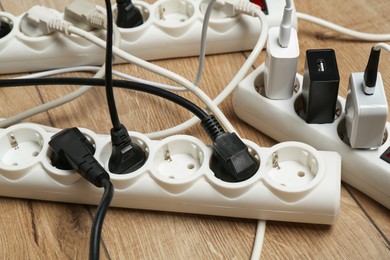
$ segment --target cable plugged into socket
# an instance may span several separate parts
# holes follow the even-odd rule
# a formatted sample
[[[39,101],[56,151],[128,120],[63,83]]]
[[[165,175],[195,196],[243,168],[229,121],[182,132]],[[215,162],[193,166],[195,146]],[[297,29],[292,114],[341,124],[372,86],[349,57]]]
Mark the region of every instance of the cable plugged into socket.
[[[302,89],[303,111],[303,117],[306,122],[312,124],[320,124],[333,123],[335,118],[339,87],[340,78],[336,58],[335,51],[331,49],[312,49],[306,51],[306,58]]]
[[[388,110],[387,100],[381,75],[378,71],[378,67],[380,51],[373,48],[371,51],[369,60],[364,73],[352,73],[349,82],[349,89],[346,100],[346,130],[350,145],[353,148],[364,149],[378,149],[382,144],[387,120]]]
[[[303,76],[298,74],[296,79],[297,85],[293,94],[292,98],[283,100],[273,100],[264,96],[261,92],[263,84],[264,70],[264,64],[246,77],[238,86],[233,98],[233,104],[235,112],[239,118],[275,140],[282,142],[293,140],[309,144],[319,150],[336,151],[345,159],[342,164],[343,170],[342,180],[390,209],[389,190],[390,173],[388,160],[380,159],[390,154],[386,151],[390,145],[390,140],[388,136],[390,124],[381,120],[386,120],[387,109],[380,72],[376,74],[377,78],[374,95],[366,95],[364,91],[364,73],[352,73],[350,81],[351,88],[348,94],[348,103],[343,97],[338,96],[336,106],[336,114],[331,113],[332,123],[307,123],[298,112],[304,109],[302,100],[303,92]],[[318,70],[327,70],[327,59],[325,63],[319,62]],[[380,118],[365,119],[370,117],[371,113],[377,114]],[[352,130],[349,138],[347,135],[347,126]],[[349,116],[350,126],[345,125]],[[368,148],[356,148],[363,144]],[[356,120],[355,116],[367,121]]]
[[[123,174],[133,172],[137,170],[143,166],[146,160],[146,156],[145,153],[139,145],[132,141],[128,132],[126,128],[122,124],[120,129],[111,129],[112,152],[110,157],[108,166],[110,172],[118,174]]]
[[[264,75],[264,79],[265,95],[270,99],[282,100],[292,98],[298,62],[299,54],[299,44],[296,30],[292,26],[292,16],[293,8],[292,1],[287,0],[283,15],[282,21],[279,27],[273,27],[269,29],[268,34]]]
[[[11,22],[7,22],[6,20],[1,17],[0,18],[0,39],[8,35],[11,31],[13,26]]]
[[[249,151],[247,146],[243,142],[235,133],[226,133],[212,114],[208,119],[202,121],[202,126],[213,141],[213,154],[210,163],[210,169],[214,172],[216,177],[227,182],[237,182],[244,181],[252,177],[257,171],[259,164]]]
[[[118,27],[123,28],[133,28],[142,25],[144,22],[143,17],[140,10],[133,4],[131,0],[117,0],[117,16],[116,23]]]
[[[102,187],[104,181],[109,180],[110,178],[104,167],[102,167],[94,157],[89,143],[84,135],[76,128],[68,128],[70,129],[65,129],[54,135],[49,142],[49,144],[57,158],[63,162],[68,164],[82,176],[97,187]]]
[[[116,191],[111,203],[113,207],[129,208],[244,218],[324,224],[333,224],[337,218],[339,209],[340,175],[340,156],[333,152],[312,151],[303,144],[279,144],[270,148],[262,148],[248,140],[243,140],[257,160],[262,162],[255,175],[247,181],[231,183],[218,179],[210,168],[210,162],[214,148],[192,136],[184,135],[174,135],[162,140],[151,140],[141,133],[131,132],[131,136],[148,152],[149,162],[133,174],[122,175],[109,173],[106,166],[110,152],[110,135],[97,134],[87,129],[72,128],[59,131],[34,124],[23,123],[4,129],[0,129],[0,196],[96,205],[103,192],[85,181],[76,172],[58,170],[51,166],[47,156],[51,149],[66,160],[89,180],[98,185],[106,183],[108,175]],[[281,169],[280,176],[272,176],[272,153],[278,153],[278,163]],[[18,152],[23,152],[30,159],[24,160],[12,154],[18,142]],[[96,147],[95,154],[91,153],[85,138]],[[20,160],[20,165],[13,165],[14,160]],[[299,172],[305,172],[305,177],[298,176]],[[289,169],[295,161],[295,168]],[[292,177],[291,182],[286,179]]]

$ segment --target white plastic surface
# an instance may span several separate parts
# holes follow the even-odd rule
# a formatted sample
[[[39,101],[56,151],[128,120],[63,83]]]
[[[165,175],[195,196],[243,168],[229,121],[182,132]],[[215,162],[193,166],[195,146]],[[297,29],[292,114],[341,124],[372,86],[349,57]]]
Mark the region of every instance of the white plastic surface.
[[[376,150],[361,150],[353,149],[344,141],[346,136],[345,121],[345,99],[338,97],[338,109],[341,113],[332,124],[307,124],[295,111],[298,106],[301,95],[301,91],[302,75],[297,75],[297,84],[299,88],[294,94],[292,98],[285,100],[271,100],[265,97],[261,94],[263,86],[263,66],[260,66],[245,79],[240,83],[234,95],[233,104],[236,113],[241,119],[277,141],[283,142],[292,140],[306,143],[318,149],[338,152],[342,158],[342,180],[363,192],[388,208],[390,208],[390,164],[379,158],[390,145],[390,138],[388,138],[390,127],[389,123],[386,124],[385,142]]]
[[[287,99],[291,97],[293,93],[293,89],[296,71],[297,71],[297,67],[299,55],[299,44],[296,30],[292,27],[291,32],[290,41],[288,47],[284,48],[281,47],[278,41],[279,37],[279,27],[269,28],[267,44],[267,51],[264,74],[265,94],[269,99]]]
[[[381,74],[379,72],[378,75],[377,82],[374,93],[371,95],[364,94],[363,85],[364,72],[360,73],[352,73],[350,77],[350,88],[346,100],[345,115],[346,113],[346,130],[350,145],[354,148],[371,149],[380,147],[382,145],[382,141],[387,119],[388,108],[385,91],[382,82]]]
[[[250,141],[244,140],[251,152],[260,163],[259,171],[248,180],[237,183],[228,183],[216,178],[209,168],[209,162],[212,150],[198,139],[190,136],[180,135],[167,138],[160,141],[153,141],[141,134],[132,132],[131,136],[147,153],[148,158],[144,166],[132,173],[120,175],[110,174],[115,190],[112,206],[120,207],[205,214],[271,220],[331,224],[338,218],[340,203],[340,184],[341,158],[337,153],[318,151],[306,144],[295,142],[280,143],[270,148],[262,148]],[[49,158],[50,152],[48,142],[54,133],[39,125],[24,123],[0,130],[0,195],[13,197],[76,203],[98,204],[103,191],[91,185],[78,174],[72,171],[61,170],[52,166]],[[95,156],[106,168],[111,149],[110,136],[98,135],[86,129],[80,129],[96,146]],[[14,165],[14,158],[8,154],[17,150],[23,152],[25,159]],[[30,147],[26,149],[21,144],[33,144],[38,147],[31,153]]]
[[[159,0],[152,4],[141,1],[133,1],[135,5],[139,7],[146,23],[138,27],[129,29],[120,29],[122,37],[121,49],[143,59],[148,60],[199,55],[203,15],[207,6],[208,0]],[[83,65],[101,65],[104,61],[104,50],[79,37],[63,35],[59,33],[55,33],[48,36],[29,37],[20,32],[20,23],[24,14],[16,17],[9,13],[0,12],[0,19],[13,24],[12,32],[0,39],[0,73],[4,74],[8,73],[32,71]],[[208,28],[206,54],[231,52],[252,49],[257,41],[261,26],[258,18],[243,15],[234,17],[225,17],[223,12],[215,10],[212,14]],[[285,0],[267,0],[268,13],[267,18],[270,27],[279,25],[283,12]],[[94,31],[97,36],[104,38],[106,31]],[[297,28],[297,20],[294,15],[292,24]],[[114,62],[123,62],[117,58]]]

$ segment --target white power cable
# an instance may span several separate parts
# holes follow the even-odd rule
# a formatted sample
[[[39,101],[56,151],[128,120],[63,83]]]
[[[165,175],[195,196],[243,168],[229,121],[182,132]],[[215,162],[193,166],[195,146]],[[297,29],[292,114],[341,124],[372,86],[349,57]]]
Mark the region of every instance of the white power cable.
[[[390,34],[379,34],[365,33],[352,30],[341,26],[330,22],[320,18],[312,16],[308,14],[297,12],[296,14],[298,19],[300,19],[305,20],[332,30],[349,36],[358,39],[368,41],[390,41]]]
[[[260,20],[262,29],[257,42],[255,46],[252,51],[243,65],[231,81],[227,86],[213,101],[215,105],[219,105],[223,101],[232,93],[237,86],[243,79],[251,68],[253,64],[258,57],[265,45],[267,39],[268,29],[268,24],[265,15],[260,11],[255,13]],[[182,124],[157,132],[147,134],[148,138],[154,139],[161,138],[176,134],[185,130],[193,126],[198,123],[198,118],[193,117]]]
[[[257,225],[255,238],[250,260],[259,260],[261,256],[262,248],[264,241],[266,226],[266,221],[260,220],[258,220]]]
[[[114,46],[113,51],[114,54],[122,59],[135,64],[143,68],[163,76],[172,80],[178,83],[187,88],[197,96],[208,108],[225,128],[229,132],[235,132],[234,128],[226,117],[222,112],[203,91],[198,88],[191,82],[185,78],[173,72],[146,61],[138,58]],[[89,41],[93,43],[102,48],[105,48],[105,41],[101,39],[90,33],[72,26],[68,28],[69,33],[72,33]]]
[[[201,78],[204,66],[205,59],[206,43],[208,28],[211,15],[214,6],[216,2],[216,0],[211,0],[208,5],[205,13],[204,16],[202,27],[201,40],[200,48],[199,63],[198,69],[195,81],[194,82],[195,85],[199,85]]]
[[[375,45],[374,48],[377,52],[378,50],[382,49],[385,50],[389,52],[390,52],[390,45],[385,43],[379,43]]]
[[[72,101],[83,95],[90,90],[93,86],[82,86],[77,89],[69,94],[68,94],[57,99],[49,102],[30,109],[16,115],[8,118],[0,122],[0,127],[6,127],[12,125],[25,119],[40,113],[44,112]],[[120,46],[121,39],[121,35],[119,30],[117,26],[114,26],[114,46]],[[105,74],[105,66],[103,65],[100,69],[94,76],[94,78],[103,78]]]
[[[76,66],[74,67],[70,67],[58,69],[35,73],[17,77],[17,79],[21,79],[40,78],[67,73],[76,72],[95,72],[101,69],[101,67],[93,66]],[[138,78],[116,70],[113,70],[113,74],[119,77],[132,81],[145,84],[152,85],[155,87],[168,90],[173,91],[181,92],[188,91],[186,88],[182,87],[171,86],[169,85]]]

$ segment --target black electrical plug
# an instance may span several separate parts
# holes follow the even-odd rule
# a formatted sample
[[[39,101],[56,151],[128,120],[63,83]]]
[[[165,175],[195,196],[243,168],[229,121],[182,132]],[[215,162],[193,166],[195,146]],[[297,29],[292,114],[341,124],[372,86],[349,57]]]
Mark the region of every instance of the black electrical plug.
[[[10,33],[12,29],[10,25],[11,24],[9,24],[5,22],[0,21],[0,39],[4,37]]]
[[[249,151],[247,146],[243,142],[235,133],[226,133],[214,116],[211,115],[201,122],[202,126],[207,132],[213,141],[213,154],[211,158],[210,165],[211,170],[212,170],[217,178],[227,182],[238,182],[246,180],[253,176],[257,171],[259,164]]]
[[[126,128],[122,124],[120,129],[111,129],[112,151],[111,156],[109,160],[109,171],[113,173],[120,174],[129,173],[134,171],[140,168],[145,163],[146,159],[145,153],[140,146],[133,142],[132,141]]]
[[[306,51],[306,58],[302,89],[302,95],[305,115],[304,116],[306,122],[310,124],[322,124],[333,123],[335,118],[339,87],[340,78],[336,58],[335,51],[331,49],[314,49]]]
[[[92,146],[78,128],[70,128],[63,130],[52,137],[49,143],[49,145],[52,149],[55,156],[61,163],[70,166],[91,183],[98,187],[103,187],[105,181],[109,180],[110,178],[107,172],[93,156],[94,150]],[[52,162],[56,167],[55,162]]]
[[[117,0],[117,18],[116,23],[118,27],[123,28],[133,28],[143,24],[143,19],[142,15],[140,11],[137,7],[135,7],[131,0]]]

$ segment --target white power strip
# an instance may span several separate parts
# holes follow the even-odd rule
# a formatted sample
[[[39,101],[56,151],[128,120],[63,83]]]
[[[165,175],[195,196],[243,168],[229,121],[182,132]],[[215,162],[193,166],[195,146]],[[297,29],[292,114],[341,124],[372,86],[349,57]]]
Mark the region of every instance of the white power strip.
[[[329,150],[338,152],[342,157],[342,180],[363,192],[388,208],[390,208],[390,150],[386,150],[390,147],[390,138],[388,138],[390,127],[389,123],[386,124],[386,131],[385,140],[382,146],[376,150],[361,150],[353,149],[344,141],[346,136],[345,123],[345,99],[338,97],[338,110],[340,114],[333,124],[308,124],[296,113],[299,109],[302,87],[302,76],[297,74],[297,89],[292,98],[285,100],[270,100],[261,94],[263,86],[263,71],[264,67],[260,66],[245,79],[240,83],[234,95],[233,104],[236,114],[244,121],[248,123],[267,135],[281,142],[292,140],[307,143],[320,150]]]
[[[199,55],[203,17],[207,6],[208,0],[159,0],[153,4],[149,4],[142,1],[134,1],[135,5],[139,7],[144,18],[144,24],[138,27],[129,29],[120,29],[122,38],[121,49],[141,59],[148,60]],[[0,74],[44,70],[65,67],[87,65],[100,65],[104,63],[104,50],[79,37],[63,35],[59,33],[55,33],[48,36],[32,37],[27,36],[20,31],[20,22],[25,14],[16,17],[9,13],[0,12],[0,21],[5,24],[9,24],[12,29],[7,35],[0,39]],[[244,15],[233,17],[226,17],[223,11],[213,10],[210,22],[207,37],[206,54],[233,52],[252,49],[255,45],[261,30],[261,25],[257,18]],[[279,26],[283,13],[285,0],[266,1],[267,13],[266,17],[270,27]],[[104,31],[94,31],[95,35],[101,38],[105,36]],[[297,28],[297,19],[294,14],[293,25]],[[124,62],[117,59],[116,62]],[[63,17],[62,12],[58,15]]]
[[[234,183],[225,182],[215,177],[208,164],[213,150],[195,137],[180,135],[170,137],[160,141],[152,141],[142,134],[131,132],[131,136],[147,153],[148,158],[144,166],[132,173],[119,175],[110,174],[115,191],[111,206],[204,214],[259,219],[326,224],[334,223],[339,213],[340,199],[341,157],[336,153],[319,151],[305,144],[296,142],[281,143],[269,148],[262,148],[250,141],[244,140],[251,152],[260,163],[258,171],[254,176],[245,181]],[[97,204],[101,198],[102,190],[95,187],[73,171],[62,170],[52,167],[48,142],[55,131],[35,124],[24,123],[0,130],[0,196],[89,204]],[[95,157],[106,168],[111,149],[110,135],[98,135],[86,129],[80,129],[96,147]]]

